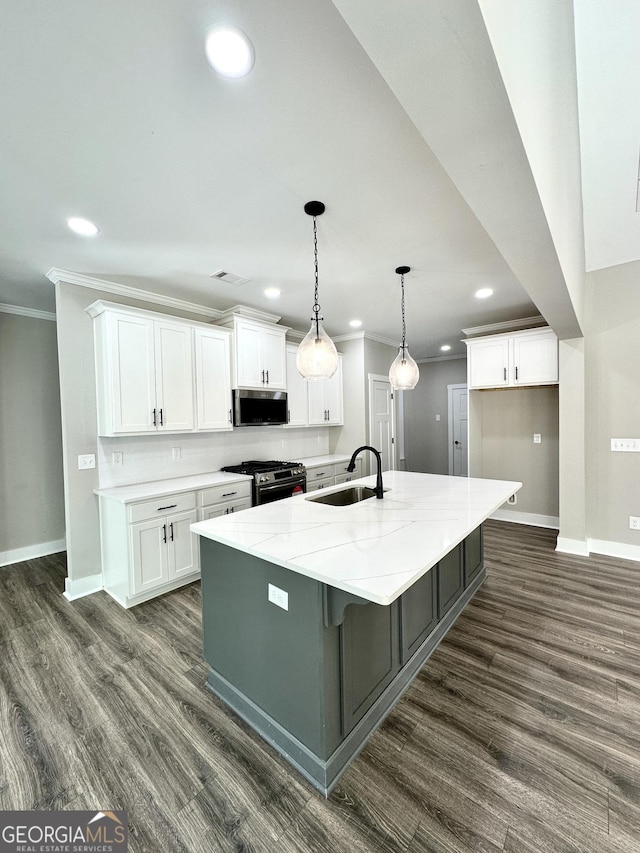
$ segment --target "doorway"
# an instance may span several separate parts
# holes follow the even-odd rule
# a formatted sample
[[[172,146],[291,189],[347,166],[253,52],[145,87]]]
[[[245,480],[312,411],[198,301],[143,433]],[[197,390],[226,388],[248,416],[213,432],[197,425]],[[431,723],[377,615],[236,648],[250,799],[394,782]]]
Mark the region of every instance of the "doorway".
[[[466,384],[447,385],[448,393],[448,442],[449,446],[448,463],[448,474],[455,476],[468,476],[468,389]]]
[[[382,459],[382,471],[395,470],[396,466],[395,451],[395,420],[394,397],[388,377],[377,375],[369,374],[369,440],[371,445],[380,451]]]

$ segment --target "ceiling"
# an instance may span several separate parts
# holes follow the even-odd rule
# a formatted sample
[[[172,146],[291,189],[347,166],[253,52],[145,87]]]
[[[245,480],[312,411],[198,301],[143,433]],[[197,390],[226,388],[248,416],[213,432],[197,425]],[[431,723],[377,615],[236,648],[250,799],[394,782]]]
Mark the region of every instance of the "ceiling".
[[[54,3],[25,0],[5,5],[0,43],[0,120],[0,303],[47,311],[54,310],[53,286],[45,274],[54,267],[223,310],[240,303],[281,315],[286,324],[307,331],[313,298],[313,226],[302,205],[313,198],[325,202],[327,211],[318,221],[320,301],[330,335],[350,333],[349,320],[360,319],[366,332],[397,343],[400,333],[399,280],[394,267],[406,263],[407,336],[416,359],[437,356],[443,343],[462,353],[461,329],[545,312],[545,305],[533,300],[513,270],[517,266],[487,232],[479,203],[466,201],[444,166],[446,155],[433,150],[440,119],[401,94],[429,91],[417,58],[423,45],[412,43],[417,62],[405,66],[402,87],[390,85],[384,55],[372,60],[358,39],[357,14],[341,16],[340,7],[358,6],[358,1],[212,0],[58,0]],[[202,48],[207,28],[220,22],[236,24],[250,36],[256,52],[255,70],[244,80],[225,81],[209,68]],[[479,13],[473,37],[492,76],[486,86],[502,87]],[[101,227],[98,237],[82,239],[64,225],[69,216],[84,216]],[[428,26],[442,2],[409,3]],[[210,278],[222,268],[250,280],[237,287]],[[438,50],[457,47],[455,26],[439,32]],[[379,33],[383,35],[388,5],[375,0]],[[458,92],[452,105],[461,115],[471,95]],[[476,289],[489,286],[495,293],[488,301],[474,299]],[[266,299],[263,290],[276,285],[283,293],[278,301]],[[503,106],[501,119],[515,129],[512,113]],[[462,134],[457,149],[472,142]],[[585,36],[581,56],[591,50]],[[592,101],[590,121],[599,105]]]

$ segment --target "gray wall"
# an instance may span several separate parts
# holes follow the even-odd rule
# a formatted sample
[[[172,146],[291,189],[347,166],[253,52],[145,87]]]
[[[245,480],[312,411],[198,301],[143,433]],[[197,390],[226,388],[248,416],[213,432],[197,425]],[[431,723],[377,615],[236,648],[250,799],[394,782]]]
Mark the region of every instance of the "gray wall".
[[[629,529],[629,515],[640,516],[640,453],[623,453],[610,451],[610,438],[640,438],[640,286],[640,261],[588,274],[588,332],[585,338],[586,385],[587,501],[588,537],[602,541],[622,543],[635,547],[640,557],[640,532]]]
[[[57,549],[65,536],[60,409],[55,322],[0,312],[0,564],[9,561],[6,552],[29,547],[37,554],[50,553],[49,542]]]
[[[466,356],[458,359],[432,361],[419,364],[420,378],[415,390],[404,393],[406,470],[439,474],[448,474],[448,384],[466,384]],[[439,413],[440,421],[435,420]]]
[[[558,386],[540,386],[539,387],[473,392],[474,400],[479,400],[481,411],[482,434],[480,438],[482,449],[482,472],[472,471],[474,475],[488,478],[519,481],[524,484],[517,495],[517,505],[513,507],[503,505],[502,510],[557,517],[559,512],[558,421]],[[533,433],[541,433],[541,444],[533,444]]]

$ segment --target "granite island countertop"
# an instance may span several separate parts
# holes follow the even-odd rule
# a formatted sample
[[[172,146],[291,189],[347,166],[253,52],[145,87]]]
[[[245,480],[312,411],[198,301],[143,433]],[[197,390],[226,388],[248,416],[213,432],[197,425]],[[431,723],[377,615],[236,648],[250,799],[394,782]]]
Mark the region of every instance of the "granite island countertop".
[[[522,484],[517,482],[394,471],[386,471],[383,476],[385,492],[383,500],[373,498],[345,507],[336,507],[311,500],[316,494],[302,495],[254,507],[232,516],[222,516],[191,525],[193,532],[381,605],[389,605],[503,504]],[[353,481],[349,484],[375,485],[375,475]],[[346,488],[340,485],[322,490],[323,495]]]

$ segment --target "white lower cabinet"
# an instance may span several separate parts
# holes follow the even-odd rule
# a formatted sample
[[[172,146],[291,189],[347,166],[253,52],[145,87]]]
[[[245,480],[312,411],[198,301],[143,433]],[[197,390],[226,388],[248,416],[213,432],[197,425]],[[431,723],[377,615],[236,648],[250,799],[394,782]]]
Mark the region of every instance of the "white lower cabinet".
[[[196,496],[194,492],[164,495],[158,498],[125,504],[108,498],[100,497],[100,517],[104,589],[124,607],[129,607],[197,579],[199,575],[199,548],[198,537],[190,532],[190,526],[198,520]]]
[[[219,516],[239,512],[252,506],[251,481],[246,481],[224,486],[216,486],[202,490],[199,494],[199,522]]]
[[[360,458],[356,458],[355,467],[353,472],[347,472],[348,462],[318,466],[307,467],[307,493],[312,492],[330,486],[341,484],[362,477],[361,469],[362,465]]]

